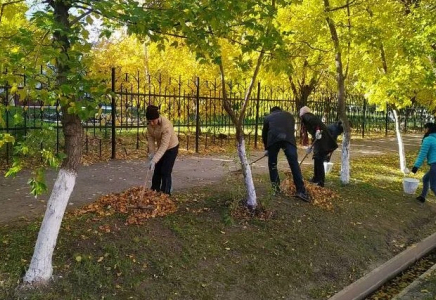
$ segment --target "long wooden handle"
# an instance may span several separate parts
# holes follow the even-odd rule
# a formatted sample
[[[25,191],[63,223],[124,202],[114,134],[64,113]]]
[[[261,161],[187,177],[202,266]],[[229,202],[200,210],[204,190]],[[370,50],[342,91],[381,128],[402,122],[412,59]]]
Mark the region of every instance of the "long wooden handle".
[[[143,199],[144,195],[148,180],[149,176],[150,169],[148,168],[146,175],[145,181],[143,186],[141,194],[140,199]]]

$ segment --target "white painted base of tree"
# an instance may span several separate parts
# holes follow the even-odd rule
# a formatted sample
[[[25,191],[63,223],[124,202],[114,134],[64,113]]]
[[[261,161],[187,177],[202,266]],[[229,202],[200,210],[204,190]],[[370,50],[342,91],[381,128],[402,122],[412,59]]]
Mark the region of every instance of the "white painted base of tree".
[[[61,224],[69,199],[75,185],[77,174],[64,169],[60,169],[51,194],[40,230],[38,236],[33,255],[29,268],[24,276],[23,281],[26,284],[43,284],[50,280],[53,271],[52,262],[52,258]]]
[[[343,137],[342,149],[341,156],[341,170],[340,179],[342,184],[349,184],[350,180],[350,138],[351,140],[349,133],[348,135],[344,134]]]
[[[255,209],[257,206],[257,198],[252,174],[251,167],[247,159],[246,152],[245,144],[245,140],[242,138],[240,142],[239,142],[237,146],[238,154],[240,160],[246,188],[247,194],[247,206],[251,208],[251,209]]]
[[[394,109],[393,112],[394,117],[395,121],[395,130],[398,144],[398,148],[400,161],[400,170],[404,173],[406,173],[406,161],[404,145],[401,133],[400,126],[400,121],[398,115],[398,113],[396,109]]]

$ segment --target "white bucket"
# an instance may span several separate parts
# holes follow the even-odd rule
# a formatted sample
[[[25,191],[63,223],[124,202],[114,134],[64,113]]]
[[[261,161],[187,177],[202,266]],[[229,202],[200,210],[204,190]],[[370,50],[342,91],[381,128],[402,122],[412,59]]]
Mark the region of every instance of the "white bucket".
[[[324,162],[324,166],[325,174],[329,174],[331,171],[333,167],[333,163],[329,162]]]
[[[403,187],[404,193],[409,194],[415,194],[419,184],[419,180],[414,178],[404,178],[403,181]]]

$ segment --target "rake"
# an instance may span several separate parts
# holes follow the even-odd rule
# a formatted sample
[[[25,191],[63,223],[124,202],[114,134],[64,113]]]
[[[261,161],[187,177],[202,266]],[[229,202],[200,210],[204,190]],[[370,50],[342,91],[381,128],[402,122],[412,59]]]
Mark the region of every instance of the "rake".
[[[250,166],[255,163],[259,161],[268,155],[266,154],[264,154],[264,155],[260,157],[254,161],[248,164],[250,165]],[[242,171],[242,169],[238,169],[238,170],[231,171],[231,173],[237,173]]]
[[[257,162],[267,156],[267,154],[264,154],[264,155],[260,157],[254,161],[249,164],[250,165],[251,165]]]
[[[301,167],[301,165],[306,158],[311,152],[306,152],[305,156],[303,158],[300,162],[299,164]],[[313,147],[316,142],[317,140],[318,142],[317,138],[316,140],[314,140],[310,147],[311,148],[313,149]]]
[[[140,199],[142,200],[144,196],[145,191],[149,177],[150,169],[149,167],[146,174],[146,176],[143,187],[141,193],[139,200]]]

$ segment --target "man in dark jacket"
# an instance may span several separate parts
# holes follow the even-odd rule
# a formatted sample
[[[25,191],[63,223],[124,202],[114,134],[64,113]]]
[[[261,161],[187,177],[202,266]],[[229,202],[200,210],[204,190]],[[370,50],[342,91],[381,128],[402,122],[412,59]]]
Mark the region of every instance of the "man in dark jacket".
[[[274,193],[280,192],[280,181],[277,166],[277,158],[281,148],[284,152],[293,176],[293,180],[296,187],[296,194],[295,196],[307,202],[310,200],[305,188],[303,179],[298,161],[298,156],[294,131],[295,123],[294,117],[288,112],[282,111],[280,107],[272,107],[269,115],[265,117],[262,132],[262,137],[264,145],[266,151],[265,154],[268,155],[268,163],[270,179],[272,184]]]
[[[325,124],[318,117],[311,113],[310,109],[306,106],[303,106],[300,110],[300,116],[302,123],[311,136],[313,141],[309,151],[313,150],[314,170],[314,175],[311,181],[319,186],[323,187],[325,182],[325,178],[324,161],[326,161],[331,152],[338,148],[337,143],[331,135]]]

